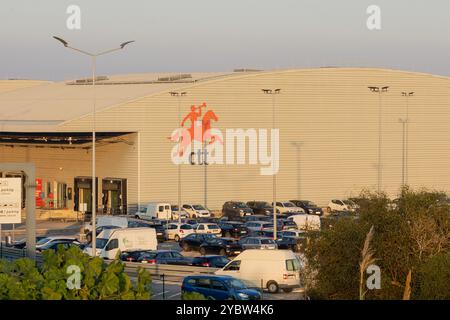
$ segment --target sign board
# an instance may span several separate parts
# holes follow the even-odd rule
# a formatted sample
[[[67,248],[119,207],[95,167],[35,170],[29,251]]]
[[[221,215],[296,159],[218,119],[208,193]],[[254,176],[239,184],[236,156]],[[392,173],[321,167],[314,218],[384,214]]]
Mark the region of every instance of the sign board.
[[[41,208],[44,207],[43,194],[43,190],[42,179],[38,178],[36,180],[36,187],[35,191],[36,205],[37,208]]]
[[[0,224],[21,223],[21,214],[22,192],[22,182],[21,178],[0,178]]]

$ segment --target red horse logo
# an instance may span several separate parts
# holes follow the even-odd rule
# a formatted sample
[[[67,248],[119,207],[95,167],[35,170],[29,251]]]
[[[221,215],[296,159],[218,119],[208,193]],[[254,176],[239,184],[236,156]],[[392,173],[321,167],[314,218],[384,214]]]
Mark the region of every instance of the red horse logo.
[[[208,145],[215,143],[217,141],[223,145],[223,142],[220,136],[212,134],[211,129],[211,122],[213,121],[217,122],[219,119],[213,110],[206,111],[202,118],[202,109],[207,107],[206,102],[199,106],[192,105],[191,110],[183,119],[180,124],[182,126],[180,131],[176,131],[169,139],[175,142],[179,142],[178,150],[175,155],[183,156],[184,153],[189,145],[195,140],[196,140],[202,143],[208,143]],[[191,126],[187,130],[184,126],[187,120],[190,120]],[[201,118],[201,121],[197,119]],[[181,137],[180,136],[180,132],[181,130]]]

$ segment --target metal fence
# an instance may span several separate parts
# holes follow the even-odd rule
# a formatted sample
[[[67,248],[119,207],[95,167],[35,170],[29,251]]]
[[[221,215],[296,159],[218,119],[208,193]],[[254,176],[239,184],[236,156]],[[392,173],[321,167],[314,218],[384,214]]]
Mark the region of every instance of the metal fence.
[[[196,274],[212,274],[219,269],[215,268],[190,266],[177,265],[155,264],[135,263],[131,262],[125,262],[125,271],[130,277],[135,278],[138,276],[138,268],[140,267],[145,269],[152,275],[154,279],[162,279],[160,280],[179,282],[186,276]],[[0,243],[0,259],[14,260],[27,257],[25,249],[19,249],[6,246],[2,243]],[[41,253],[36,253],[36,263],[39,265],[43,263],[43,257]],[[111,263],[113,260],[105,260],[106,263]]]

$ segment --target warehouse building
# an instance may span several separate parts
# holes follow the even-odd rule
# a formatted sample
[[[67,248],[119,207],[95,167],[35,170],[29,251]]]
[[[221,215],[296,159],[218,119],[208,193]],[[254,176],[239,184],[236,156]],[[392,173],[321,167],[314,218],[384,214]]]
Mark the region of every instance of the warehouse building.
[[[99,212],[126,213],[150,201],[164,201],[177,204],[180,166],[182,203],[206,203],[209,208],[218,210],[228,200],[272,200],[272,170],[277,176],[277,200],[308,199],[325,206],[330,199],[355,196],[364,188],[376,190],[378,185],[392,196],[398,192],[405,177],[410,186],[450,190],[450,174],[448,168],[450,161],[450,78],[395,70],[362,68],[319,68],[277,71],[237,70],[229,73],[149,74],[98,76],[96,83],[95,96],[97,143],[97,179]],[[37,207],[65,209],[91,212],[91,164],[94,91],[90,80],[80,79],[63,82],[16,80],[0,80],[0,162],[34,162],[37,170]],[[207,139],[201,134],[198,140],[194,129],[205,124],[212,129]],[[178,139],[176,130],[184,119],[184,140]],[[370,86],[389,87],[386,92],[371,92]],[[281,89],[277,95],[261,89]],[[4,177],[22,174],[3,172]],[[208,165],[202,165],[206,152]],[[402,164],[407,153],[407,167]]]

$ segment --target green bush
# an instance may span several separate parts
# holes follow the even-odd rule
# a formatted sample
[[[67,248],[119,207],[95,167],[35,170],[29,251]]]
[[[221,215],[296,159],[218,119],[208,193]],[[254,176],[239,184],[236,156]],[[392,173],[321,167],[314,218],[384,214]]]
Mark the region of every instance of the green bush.
[[[0,260],[0,300],[120,300],[131,300],[135,299],[144,300],[150,299],[151,279],[150,274],[142,268],[138,269],[137,283],[134,287],[129,277],[124,271],[124,265],[121,261],[116,260],[108,264],[98,257],[92,258],[82,252],[79,248],[73,247],[65,250],[61,246],[57,251],[49,250],[44,252],[44,263],[36,268],[34,261],[24,258],[13,261]],[[69,289],[68,283],[75,284],[73,271],[68,273],[70,265],[80,269],[80,288],[73,287]]]
[[[184,300],[208,300],[205,296],[199,293],[195,292],[183,292],[181,296],[181,299]]]
[[[418,289],[415,298],[423,300],[450,300],[450,252],[445,253],[439,254],[429,259],[423,264],[418,272],[414,286]]]

